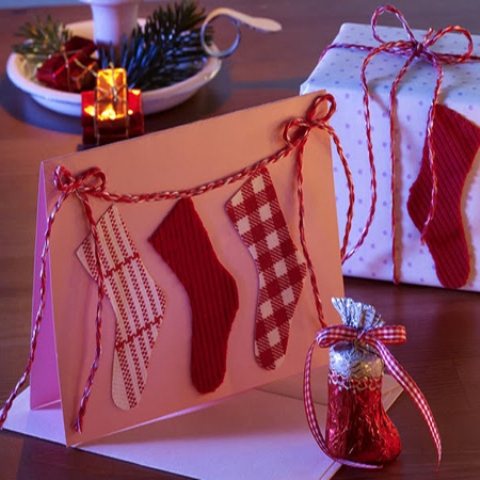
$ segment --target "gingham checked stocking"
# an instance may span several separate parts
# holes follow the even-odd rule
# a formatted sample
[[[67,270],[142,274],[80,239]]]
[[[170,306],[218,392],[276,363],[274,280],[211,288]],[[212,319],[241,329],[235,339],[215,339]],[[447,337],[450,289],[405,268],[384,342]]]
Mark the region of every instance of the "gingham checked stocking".
[[[461,200],[466,178],[471,169],[480,145],[480,128],[461,115],[445,106],[439,104],[435,105],[435,118],[432,135],[438,190],[435,213],[425,236],[425,240],[434,260],[438,278],[444,287],[459,288],[466,284],[470,271],[470,262],[461,213]],[[425,144],[419,176],[411,188],[407,206],[409,214],[417,228],[422,231],[430,209],[431,202],[432,176],[429,162],[427,145]]]
[[[124,410],[131,409],[138,404],[146,384],[148,364],[164,315],[165,307],[165,297],[163,292],[154,282],[147,272],[136,248],[116,207],[112,205],[97,223],[99,242],[98,248],[102,270],[104,277],[105,292],[111,303],[116,316],[116,331],[112,386],[112,394],[115,405]],[[93,237],[89,235],[78,248],[77,254],[84,267],[95,279],[98,271],[95,262]]]
[[[154,248],[173,271],[187,292],[190,301],[192,320],[191,376],[193,385],[201,393],[212,392],[222,384],[226,370],[227,344],[230,332],[239,304],[237,287],[234,279],[220,263],[214,251],[206,230],[189,197],[178,201],[163,221],[149,239]]]
[[[259,295],[256,316],[255,341],[255,355],[257,363],[263,368],[271,370],[276,368],[282,361],[286,353],[289,337],[290,323],[301,293],[306,272],[305,262],[293,243],[268,170],[265,168],[248,180],[226,205],[227,213],[256,263],[259,277]]]

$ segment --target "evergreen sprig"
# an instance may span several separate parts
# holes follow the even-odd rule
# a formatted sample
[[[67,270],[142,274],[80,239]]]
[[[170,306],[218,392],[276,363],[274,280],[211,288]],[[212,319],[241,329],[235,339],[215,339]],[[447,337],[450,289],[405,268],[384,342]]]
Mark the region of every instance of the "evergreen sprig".
[[[67,29],[63,23],[52,19],[50,15],[44,20],[37,16],[34,22],[27,22],[20,27],[15,35],[24,39],[24,43],[12,45],[14,52],[21,54],[27,57],[34,57],[35,61],[40,62],[44,61],[61,48],[71,37],[71,31]]]
[[[146,91],[164,87],[186,79],[198,72],[203,66],[206,59],[206,55],[201,45],[200,38],[200,29],[205,16],[205,10],[199,6],[196,0],[182,0],[181,2],[158,7],[147,19],[143,29],[139,27],[135,28],[129,39],[125,38],[122,43],[119,54],[115,52],[113,48],[100,48],[99,55],[101,68],[107,68],[112,64],[126,69],[129,88],[137,88]],[[211,30],[207,35],[207,41],[211,40]]]

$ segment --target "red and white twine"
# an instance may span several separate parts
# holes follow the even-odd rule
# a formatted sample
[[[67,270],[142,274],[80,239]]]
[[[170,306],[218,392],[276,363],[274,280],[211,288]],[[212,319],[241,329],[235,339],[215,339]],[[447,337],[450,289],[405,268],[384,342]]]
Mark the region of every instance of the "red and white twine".
[[[284,131],[284,139],[291,148],[298,146],[298,150],[296,166],[297,174],[297,190],[299,210],[299,228],[302,250],[307,264],[318,317],[322,328],[326,327],[320,293],[312,261],[308,251],[305,230],[305,205],[303,191],[303,158],[305,146],[310,131],[315,128],[320,128],[326,131],[332,138],[342,163],[347,181],[349,193],[349,204],[343,240],[340,252],[340,258],[344,261],[349,239],[353,217],[354,195],[354,187],[351,173],[339,139],[333,128],[326,123],[335,112],[336,104],[333,95],[326,94],[316,98],[308,110],[306,117],[293,119],[288,122]],[[318,108],[325,102],[329,102],[329,108],[325,116],[318,118]]]
[[[323,329],[317,334],[316,339],[309,348],[306,360],[304,374],[304,401],[307,420],[312,434],[320,448],[324,453],[335,461],[344,465],[370,469],[381,468],[381,465],[365,464],[351,461],[342,458],[338,458],[331,454],[319,427],[311,391],[311,366],[315,345],[325,348],[330,347],[338,342],[348,341],[370,346],[382,359],[387,369],[409,395],[419,410],[427,425],[437,450],[437,460],[439,465],[441,460],[442,450],[441,440],[435,420],[425,397],[416,383],[387,349],[385,344],[400,344],[406,342],[406,332],[405,327],[400,325],[386,326],[365,330],[343,325],[332,325]]]
[[[123,194],[108,192],[106,188],[106,176],[97,166],[75,176],[63,166],[57,167],[54,174],[54,183],[61,193],[48,218],[41,258],[40,285],[40,298],[38,310],[33,324],[28,361],[23,374],[7,400],[0,414],[0,429],[2,428],[14,401],[29,377],[33,363],[45,306],[47,277],[46,266],[53,223],[64,202],[71,194],[75,194],[83,207],[87,224],[94,240],[96,265],[98,273],[96,277],[98,296],[95,323],[96,336],[94,357],[84,389],[74,427],[78,432],[82,431],[84,417],[101,354],[102,324],[102,306],[104,295],[104,274],[98,254],[99,240],[96,221],[89,201],[90,197],[99,198],[111,203],[124,203],[135,204],[168,200],[176,200],[200,195],[241,180],[256,173],[262,168],[274,163],[296,151],[297,184],[299,203],[299,226],[302,246],[309,270],[320,326],[325,326],[321,300],[314,270],[308,251],[305,235],[305,208],[303,196],[303,157],[305,145],[312,130],[317,129],[326,131],[332,138],[336,146],[344,168],[349,187],[350,208],[346,223],[342,252],[342,257],[347,247],[353,213],[353,205],[354,193],[350,170],[336,134],[328,123],[336,108],[334,99],[330,94],[317,96],[307,111],[306,117],[293,119],[285,125],[283,135],[286,145],[272,155],[264,158],[230,175],[190,189],[157,192],[144,194]],[[322,112],[325,103],[328,107],[326,114]]]
[[[367,67],[373,58],[380,53],[386,53],[407,58],[391,86],[389,111],[390,133],[391,191],[392,205],[391,209],[392,241],[393,279],[395,283],[399,282],[398,264],[396,257],[397,246],[395,213],[396,209],[395,180],[396,174],[395,167],[396,159],[395,112],[397,90],[404,76],[415,59],[421,60],[430,64],[435,68],[437,75],[435,86],[427,117],[426,140],[430,169],[432,177],[432,186],[429,212],[421,233],[423,240],[434,216],[437,202],[437,193],[438,185],[432,136],[435,114],[434,106],[437,102],[444,75],[443,65],[451,65],[463,63],[469,60],[480,60],[480,57],[473,56],[473,41],[469,32],[464,28],[457,26],[449,26],[436,32],[430,28],[420,41],[416,39],[405,18],[401,12],[391,5],[384,5],[376,9],[371,20],[372,36],[381,44],[376,47],[345,43],[332,44],[325,49],[322,58],[328,50],[337,48],[358,50],[368,52],[362,64],[361,73],[369,166],[371,174],[371,201],[368,217],[364,228],[356,245],[347,253],[346,258],[350,258],[363,243],[369,231],[375,213],[377,198],[376,168],[374,160],[369,102],[370,94],[366,74]],[[407,40],[386,41],[381,38],[376,29],[379,16],[385,13],[394,14],[400,22],[407,35]],[[439,53],[431,49],[439,39],[451,33],[459,33],[467,39],[467,48],[464,54]]]

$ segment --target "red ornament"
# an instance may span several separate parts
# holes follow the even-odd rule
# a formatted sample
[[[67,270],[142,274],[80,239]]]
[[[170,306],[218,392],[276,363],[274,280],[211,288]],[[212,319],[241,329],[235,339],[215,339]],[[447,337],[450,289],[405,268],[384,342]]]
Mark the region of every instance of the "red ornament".
[[[89,56],[97,49],[95,43],[91,40],[77,36],[73,36],[61,49],[42,64],[37,71],[36,76],[39,81],[54,89],[72,92],[78,92],[93,88],[95,84],[95,72],[97,69],[97,61]]]
[[[306,415],[310,430],[320,448],[327,456],[340,463],[349,466],[372,469],[379,468],[384,464],[395,459],[401,451],[401,444],[398,432],[384,410],[381,398],[381,389],[385,367],[414,401],[428,427],[437,450],[438,465],[441,460],[442,447],[439,432],[431,410],[425,397],[415,382],[387,349],[385,344],[400,344],[406,341],[406,327],[399,325],[385,326],[382,318],[372,306],[355,302],[349,298],[333,298],[332,302],[342,318],[343,325],[330,325],[319,331],[307,354],[304,379],[304,398]],[[320,429],[313,404],[311,389],[311,370],[313,350],[316,344],[322,348],[330,348],[329,391],[326,431],[325,439]]]

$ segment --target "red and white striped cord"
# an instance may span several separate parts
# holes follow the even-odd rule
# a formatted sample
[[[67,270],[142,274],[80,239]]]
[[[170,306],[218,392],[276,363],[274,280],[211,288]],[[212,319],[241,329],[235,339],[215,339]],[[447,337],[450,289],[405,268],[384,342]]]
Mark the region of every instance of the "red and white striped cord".
[[[303,254],[307,264],[317,312],[318,319],[322,328],[327,326],[324,317],[322,303],[316,275],[307,245],[305,230],[305,206],[303,190],[303,159],[305,146],[310,130],[316,128],[321,128],[327,132],[333,140],[342,163],[349,191],[349,202],[343,240],[340,252],[340,259],[344,261],[352,225],[354,200],[354,187],[350,169],[338,136],[332,127],[326,123],[337,109],[334,97],[330,93],[316,98],[310,107],[305,118],[292,119],[286,126],[284,133],[284,138],[288,145],[298,146],[296,162],[298,204],[299,208],[299,231]],[[327,113],[324,117],[319,117],[319,110],[324,102],[329,102],[329,107]]]

